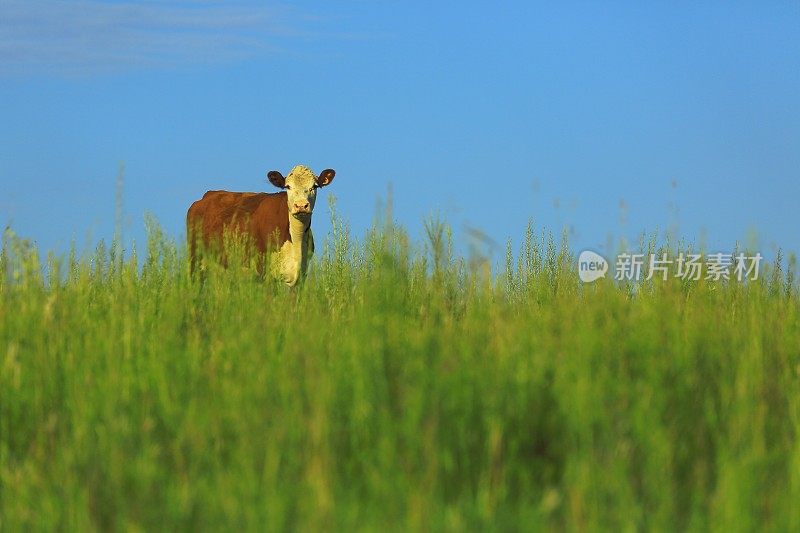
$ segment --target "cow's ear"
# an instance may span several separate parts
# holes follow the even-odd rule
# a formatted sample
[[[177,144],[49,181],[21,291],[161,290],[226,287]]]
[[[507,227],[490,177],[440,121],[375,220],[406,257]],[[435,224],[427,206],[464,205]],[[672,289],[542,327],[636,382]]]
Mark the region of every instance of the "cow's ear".
[[[317,184],[320,188],[330,184],[333,180],[336,172],[332,169],[327,169],[322,171],[317,179]]]
[[[279,188],[285,188],[285,179],[283,175],[278,171],[273,170],[267,173],[268,180],[275,186]]]

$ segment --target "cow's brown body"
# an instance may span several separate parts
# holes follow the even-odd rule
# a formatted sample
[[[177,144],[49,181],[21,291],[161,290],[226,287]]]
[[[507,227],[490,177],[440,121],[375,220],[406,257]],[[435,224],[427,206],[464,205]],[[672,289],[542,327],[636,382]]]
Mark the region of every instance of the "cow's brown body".
[[[289,228],[289,214],[286,192],[272,193],[232,192],[226,191],[208,191],[201,199],[193,203],[187,212],[187,233],[192,264],[194,265],[197,245],[203,245],[206,249],[218,252],[222,251],[223,236],[227,232],[234,232],[245,237],[254,248],[261,254],[279,249],[283,243],[291,240]],[[259,261],[259,267],[264,265]]]

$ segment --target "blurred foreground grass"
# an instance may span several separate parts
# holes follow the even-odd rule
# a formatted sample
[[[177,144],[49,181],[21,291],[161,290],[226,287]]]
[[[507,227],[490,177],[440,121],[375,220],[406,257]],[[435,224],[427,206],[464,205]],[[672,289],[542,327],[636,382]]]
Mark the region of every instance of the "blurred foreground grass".
[[[505,273],[493,275],[484,261],[453,258],[446,225],[430,222],[427,245],[412,245],[400,227],[380,225],[358,240],[337,220],[302,289],[295,291],[256,279],[248,269],[221,270],[209,261],[202,280],[190,277],[184,246],[173,243],[152,224],[146,253],[122,259],[117,246],[39,263],[39,253],[7,232],[0,261],[0,530],[57,529],[80,530],[327,529],[513,529],[800,530],[800,297],[791,273],[768,267],[754,283],[665,282],[622,285],[606,280],[582,286],[567,247],[529,231],[519,254],[509,254]]]

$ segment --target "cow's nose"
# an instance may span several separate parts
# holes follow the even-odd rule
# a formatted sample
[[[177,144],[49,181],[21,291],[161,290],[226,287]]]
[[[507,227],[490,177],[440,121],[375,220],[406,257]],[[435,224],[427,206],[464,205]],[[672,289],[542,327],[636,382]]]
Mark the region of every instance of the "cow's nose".
[[[295,209],[300,210],[308,210],[309,208],[309,202],[305,202],[295,203]]]

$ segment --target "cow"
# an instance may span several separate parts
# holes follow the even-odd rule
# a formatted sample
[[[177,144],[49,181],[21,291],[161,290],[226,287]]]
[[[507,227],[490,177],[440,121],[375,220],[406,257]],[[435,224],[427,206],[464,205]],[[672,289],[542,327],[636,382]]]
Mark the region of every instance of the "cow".
[[[335,172],[332,168],[324,170],[317,176],[305,165],[297,165],[284,177],[279,171],[273,170],[267,173],[268,180],[283,191],[275,193],[233,192],[221,190],[207,191],[202,198],[191,205],[187,214],[187,233],[192,271],[196,268],[196,245],[223,254],[223,235],[230,234],[243,236],[253,250],[259,253],[258,269],[263,275],[266,264],[271,266],[271,273],[290,287],[294,287],[305,274],[309,260],[314,250],[314,244],[311,223],[318,188],[329,185],[334,180]]]

